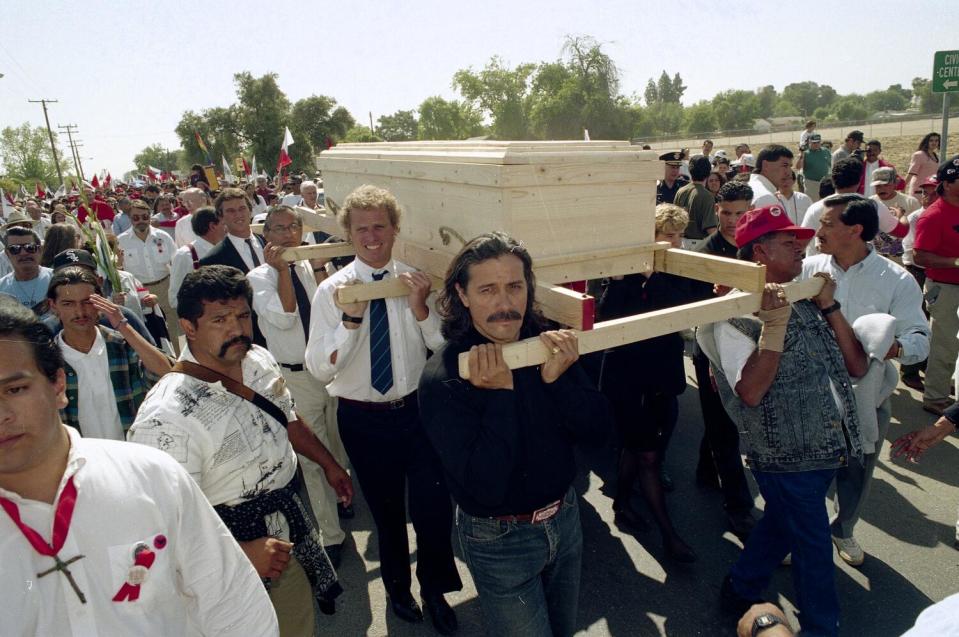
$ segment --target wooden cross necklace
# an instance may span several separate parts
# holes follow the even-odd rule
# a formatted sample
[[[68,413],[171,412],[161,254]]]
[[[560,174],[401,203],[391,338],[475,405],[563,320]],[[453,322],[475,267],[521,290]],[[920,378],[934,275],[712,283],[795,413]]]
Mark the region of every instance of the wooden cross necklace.
[[[33,528],[22,522],[18,505],[6,498],[0,496],[0,504],[34,549],[41,555],[53,558],[55,565],[37,574],[41,578],[57,571],[62,572],[78,597],[81,603],[86,603],[86,599],[69,569],[69,565],[83,558],[85,555],[78,555],[64,561],[59,556],[68,534],[77,496],[77,492],[72,475],[64,488],[55,507],[53,530],[50,544],[45,542],[40,534]]]

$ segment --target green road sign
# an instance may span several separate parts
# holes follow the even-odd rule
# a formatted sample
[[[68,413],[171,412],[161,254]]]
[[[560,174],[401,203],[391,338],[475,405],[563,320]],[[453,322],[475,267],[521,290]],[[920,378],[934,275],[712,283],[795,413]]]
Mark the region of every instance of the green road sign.
[[[959,51],[937,51],[934,56],[934,67],[932,77],[932,91],[935,93],[944,93],[959,92]]]

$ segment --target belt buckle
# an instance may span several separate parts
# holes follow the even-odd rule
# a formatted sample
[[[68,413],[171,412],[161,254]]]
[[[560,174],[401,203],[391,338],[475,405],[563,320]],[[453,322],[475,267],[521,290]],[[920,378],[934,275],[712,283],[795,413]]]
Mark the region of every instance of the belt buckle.
[[[405,401],[404,397],[399,399],[391,400],[388,404],[390,410],[397,410],[403,408],[405,405]]]
[[[558,500],[550,504],[549,504],[544,507],[533,512],[531,520],[531,523],[536,523],[548,520],[557,514],[562,502]]]

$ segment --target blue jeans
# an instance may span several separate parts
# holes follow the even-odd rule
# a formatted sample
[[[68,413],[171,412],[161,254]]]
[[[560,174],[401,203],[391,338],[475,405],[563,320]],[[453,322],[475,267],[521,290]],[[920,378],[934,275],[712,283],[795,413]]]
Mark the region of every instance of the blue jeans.
[[[495,519],[470,516],[457,507],[456,526],[463,553],[478,592],[488,635],[522,635],[526,637],[565,637],[575,634],[583,544],[576,492],[570,487],[559,511],[553,518],[541,523],[508,522]]]
[[[792,552],[792,569],[803,635],[816,636],[836,636],[839,629],[839,606],[834,577],[833,550],[825,499],[827,491],[836,473],[834,469],[779,473],[752,471],[766,504],[764,515],[752,532],[741,555],[731,570],[732,586],[736,593],[745,599],[759,599],[768,585],[772,574],[788,553]]]

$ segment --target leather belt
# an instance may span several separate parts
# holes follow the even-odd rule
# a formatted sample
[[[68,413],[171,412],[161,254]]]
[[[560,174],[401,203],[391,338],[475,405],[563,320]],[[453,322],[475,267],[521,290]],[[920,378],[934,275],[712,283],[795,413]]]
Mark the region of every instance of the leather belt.
[[[511,522],[534,523],[544,522],[556,516],[562,506],[563,500],[559,499],[531,513],[525,514],[498,516],[493,517],[497,520]]]
[[[300,372],[304,371],[305,367],[303,364],[294,364],[278,363],[283,368],[289,370],[293,372]]]
[[[369,411],[393,411],[416,406],[416,390],[401,398],[392,401],[376,402],[361,401],[340,397],[338,399],[340,403],[359,409]]]

